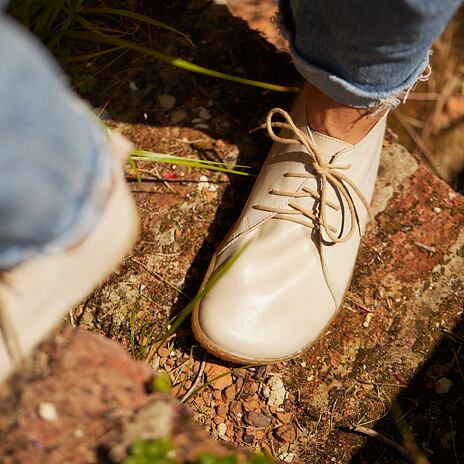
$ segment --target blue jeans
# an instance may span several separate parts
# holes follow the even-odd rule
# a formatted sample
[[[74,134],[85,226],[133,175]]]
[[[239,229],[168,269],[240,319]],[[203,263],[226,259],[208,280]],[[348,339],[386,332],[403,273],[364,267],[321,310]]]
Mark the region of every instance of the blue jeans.
[[[288,39],[294,64],[303,77],[332,98],[346,105],[356,107],[369,107],[394,101],[413,85],[427,66],[429,49],[460,4],[462,0],[279,0],[278,22],[284,36]]]
[[[8,19],[0,17],[0,272],[40,254],[59,251],[79,241],[92,231],[101,216],[111,183],[109,161],[104,138],[99,127],[84,107],[69,90],[62,75],[46,51],[32,36]],[[374,106],[398,95],[414,83],[427,63],[428,50],[459,4],[460,0],[280,0],[280,21],[283,32],[289,40],[295,65],[305,78],[334,99],[351,106]]]
[[[45,49],[28,33],[10,19],[0,16],[0,264],[1,271],[41,254],[59,251],[78,242],[91,232],[101,216],[112,181],[110,162],[106,152],[106,143],[101,129],[90,112],[78,98],[70,92],[64,77]]]

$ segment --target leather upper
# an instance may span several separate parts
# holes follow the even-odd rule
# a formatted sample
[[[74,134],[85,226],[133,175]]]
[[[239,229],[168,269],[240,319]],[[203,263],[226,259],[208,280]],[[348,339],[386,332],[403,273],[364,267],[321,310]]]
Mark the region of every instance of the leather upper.
[[[247,248],[202,300],[199,309],[199,323],[206,337],[225,351],[247,359],[279,359],[296,354],[315,340],[325,329],[341,304],[351,277],[361,237],[366,225],[368,214],[360,199],[348,188],[356,209],[358,219],[354,235],[347,242],[332,244],[323,231],[321,246],[317,229],[278,218],[276,213],[255,209],[256,204],[287,210],[289,203],[295,203],[316,212],[320,201],[312,197],[293,198],[271,194],[277,190],[299,193],[304,186],[318,191],[320,178],[285,177],[288,172],[313,172],[308,155],[301,144],[286,145],[274,143],[241,215],[217,252],[213,273],[219,269],[249,241]],[[313,139],[326,161],[336,165],[350,165],[349,169],[341,171],[353,181],[370,203],[374,189],[385,128],[385,117],[358,143],[354,145],[312,131]],[[351,222],[348,205],[330,184],[327,188],[327,198],[342,207],[337,211],[329,206],[326,210],[329,223],[344,234],[350,229]],[[309,135],[304,104],[301,96],[291,113],[294,123]],[[327,267],[327,275],[323,272],[319,247]],[[284,137],[291,136],[283,130]]]

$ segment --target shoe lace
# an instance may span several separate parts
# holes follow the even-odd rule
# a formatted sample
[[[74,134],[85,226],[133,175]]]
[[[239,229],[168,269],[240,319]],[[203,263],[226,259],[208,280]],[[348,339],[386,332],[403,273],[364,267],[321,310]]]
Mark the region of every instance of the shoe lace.
[[[287,204],[291,209],[278,208],[261,204],[254,205],[254,209],[275,213],[274,218],[287,220],[301,224],[311,228],[323,229],[333,243],[343,243],[350,239],[354,233],[358,220],[357,209],[349,188],[357,195],[367,212],[372,222],[373,216],[368,201],[353,181],[341,171],[349,169],[351,164],[341,165],[325,161],[313,138],[311,131],[307,134],[296,126],[290,116],[284,109],[274,108],[267,115],[266,123],[259,127],[266,128],[271,139],[282,144],[302,144],[306,149],[307,160],[315,173],[305,172],[286,172],[284,177],[309,178],[319,178],[318,190],[314,190],[304,185],[298,192],[292,192],[273,189],[269,192],[274,195],[295,198],[313,197],[319,201],[319,205],[314,212],[292,201]],[[327,207],[339,211],[344,205],[343,199],[348,207],[351,219],[351,226],[349,232],[337,234],[337,229],[328,223],[327,216]],[[295,138],[286,138],[278,136],[274,131],[274,127],[286,129],[294,134]],[[336,191],[339,204],[333,202],[327,199],[328,184]],[[271,120],[275,114],[280,114],[286,122],[275,121]]]
[[[268,113],[265,124],[259,127],[267,129],[269,136],[273,141],[284,144],[300,144],[305,147],[307,160],[315,174],[306,171],[302,172],[286,172],[285,176],[305,179],[312,178],[318,178],[317,191],[304,185],[296,192],[291,192],[272,189],[270,194],[297,199],[311,196],[318,201],[318,207],[311,211],[294,201],[288,203],[289,208],[278,208],[261,204],[254,205],[254,209],[275,213],[274,218],[286,220],[304,225],[317,231],[317,242],[324,276],[335,303],[337,303],[333,284],[330,279],[323,251],[323,242],[321,230],[323,230],[334,244],[346,242],[352,237],[359,222],[355,203],[349,189],[351,189],[360,200],[367,212],[371,222],[373,223],[373,215],[367,200],[355,183],[346,175],[342,171],[349,169],[351,164],[341,165],[326,161],[315,142],[310,130],[306,133],[297,127],[290,116],[284,109],[274,108]],[[329,224],[327,217],[327,208],[331,208],[337,211],[344,209],[344,202],[347,205],[351,218],[349,231],[343,233],[343,223],[339,233],[336,228]],[[329,185],[337,192],[338,204],[327,199],[327,192]],[[274,128],[286,129],[292,135],[288,137],[281,137],[275,133]],[[286,122],[273,121],[274,115],[281,115]]]

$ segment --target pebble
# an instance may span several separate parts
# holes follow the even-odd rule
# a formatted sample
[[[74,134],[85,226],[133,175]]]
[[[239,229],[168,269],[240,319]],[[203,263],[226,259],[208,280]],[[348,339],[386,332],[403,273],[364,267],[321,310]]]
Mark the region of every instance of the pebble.
[[[222,423],[218,425],[217,430],[219,438],[225,439],[226,438],[227,426],[225,423]]]
[[[167,94],[160,94],[158,97],[158,102],[161,108],[165,110],[166,111],[170,111],[174,108],[176,103],[176,99],[174,96]]]
[[[222,394],[222,399],[223,397],[224,402],[229,403],[235,398],[236,392],[236,386],[233,384],[232,384],[225,389]]]
[[[253,382],[246,382],[243,387],[243,393],[252,395],[258,392],[258,387],[257,383]]]
[[[250,400],[243,403],[243,406],[246,411],[255,411],[260,409],[262,407],[258,398],[254,398]]]
[[[450,379],[446,378],[447,377],[443,377],[438,379],[435,383],[435,391],[440,394],[444,394],[448,393],[451,389],[453,385]]]
[[[129,83],[129,87],[131,91],[137,91],[138,89],[138,87],[135,81],[130,81]]]
[[[295,441],[296,437],[296,432],[294,428],[290,425],[282,425],[284,426],[278,428],[274,433],[274,436],[279,440],[284,442],[291,443]]]
[[[244,434],[242,438],[243,442],[249,444],[254,442],[255,438],[255,436],[251,434]]]
[[[242,406],[240,401],[237,401],[235,400],[230,403],[229,410],[230,412],[236,415],[239,414],[241,414],[242,410]]]
[[[286,391],[282,379],[278,376],[270,376],[270,378],[264,387],[262,391],[263,395],[268,399],[267,402],[268,405],[277,407],[282,405],[284,403],[286,395]]]
[[[220,416],[225,417],[227,413],[227,406],[224,404],[219,404],[216,409],[216,412],[218,416]]]
[[[200,124],[195,124],[194,127],[196,129],[206,130],[209,129],[209,125],[205,123],[198,123]]]
[[[198,112],[199,117],[203,120],[207,120],[211,119],[211,114],[206,108],[202,107],[201,106]]]
[[[205,368],[205,372],[208,382],[210,382],[218,376],[222,375],[223,376],[215,380],[211,383],[211,387],[216,390],[223,390],[232,384],[232,377],[229,368],[219,364],[211,363],[207,363]]]
[[[277,457],[282,461],[287,463],[291,463],[295,460],[295,456],[296,457],[294,453],[286,452],[282,453]]]
[[[53,422],[58,420],[58,414],[55,406],[51,403],[47,402],[43,402],[38,405],[38,413],[41,419],[48,422]]]
[[[248,424],[253,426],[262,428],[267,427],[271,424],[271,419],[263,414],[259,412],[255,412],[253,411],[248,413],[245,417],[245,422]]]
[[[172,111],[171,116],[171,123],[173,124],[177,124],[183,121],[187,118],[187,114],[185,110],[179,109],[180,110],[176,110]]]

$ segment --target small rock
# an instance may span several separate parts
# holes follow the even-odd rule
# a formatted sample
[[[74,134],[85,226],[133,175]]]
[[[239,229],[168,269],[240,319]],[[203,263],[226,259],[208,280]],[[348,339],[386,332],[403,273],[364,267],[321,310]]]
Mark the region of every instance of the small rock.
[[[225,417],[227,413],[228,410],[226,405],[224,404],[219,404],[216,409],[216,412],[218,416],[220,416]]]
[[[268,399],[267,403],[269,406],[273,406],[277,407],[282,405],[284,403],[286,395],[286,391],[282,379],[278,376],[271,376],[262,391],[263,395]]]
[[[235,398],[236,392],[236,388],[234,384],[232,384],[223,391],[222,396],[224,402],[229,403]]]
[[[290,425],[282,425],[284,426],[278,428],[274,433],[274,436],[279,440],[283,442],[292,443],[296,438],[296,432],[294,428]]]
[[[176,100],[174,96],[167,94],[160,94],[158,97],[158,102],[161,108],[165,110],[166,111],[171,111],[174,107],[176,103]]]
[[[174,124],[178,124],[183,121],[187,118],[187,114],[185,110],[184,110],[178,109],[180,110],[176,110],[172,111],[171,116],[171,123]]]
[[[231,402],[229,406],[229,411],[234,414],[236,415],[242,412],[242,406],[240,401],[234,401],[236,400],[232,401]]]
[[[219,364],[211,363],[207,363],[205,368],[205,372],[208,382],[212,382],[210,386],[214,389],[222,391],[223,390],[232,384],[232,377],[230,371],[230,369],[226,367]],[[217,379],[213,381],[214,378],[218,378]],[[219,378],[216,377],[222,376]]]
[[[243,393],[252,395],[258,392],[258,384],[254,382],[246,382],[243,387]]]
[[[198,112],[199,117],[203,120],[207,120],[211,119],[211,115],[209,111],[205,108],[201,106]]]
[[[251,434],[244,434],[242,438],[243,442],[249,444],[254,442],[255,438],[255,436]]]
[[[226,424],[222,423],[218,425],[217,430],[219,438],[225,439],[226,438],[227,426]]]
[[[231,439],[235,439],[235,432],[233,427],[231,426],[229,427],[228,427],[226,432],[226,436]]]
[[[446,378],[447,377],[443,377],[438,379],[435,383],[435,391],[440,394],[444,394],[448,393],[451,389],[453,385],[450,379]]]
[[[169,357],[170,353],[168,349],[166,348],[159,348],[158,353],[159,356],[163,358],[165,358]]]
[[[288,463],[292,463],[295,459],[295,457],[296,457],[294,453],[286,452],[284,452],[277,457],[284,462]]]
[[[284,388],[284,385],[282,380],[279,376],[275,375],[273,377],[272,375],[267,383],[267,384],[271,390],[279,390]]]
[[[258,398],[254,398],[250,400],[243,403],[243,406],[246,411],[255,411],[261,409],[261,405],[259,400]]]
[[[38,405],[38,413],[41,418],[45,421],[49,422],[53,422],[58,420],[58,414],[55,406],[51,403],[47,402],[43,402]]]
[[[85,434],[84,430],[78,428],[73,431],[73,435],[74,437],[79,439],[84,437],[85,435]]]
[[[194,127],[195,129],[208,130],[210,128],[208,124],[204,123],[198,123],[200,124],[195,124]]]
[[[129,87],[131,91],[137,91],[138,89],[138,87],[135,81],[130,81],[129,83]]]
[[[248,424],[253,426],[262,428],[267,427],[271,424],[271,419],[263,414],[259,412],[258,412],[253,411],[248,413],[245,417],[245,422]]]
[[[267,366],[259,366],[256,370],[255,374],[254,375],[254,379],[258,382],[260,382],[265,379],[264,378],[266,374],[267,368]],[[238,153],[238,147],[237,149],[237,155]],[[230,154],[229,152],[228,157]]]

